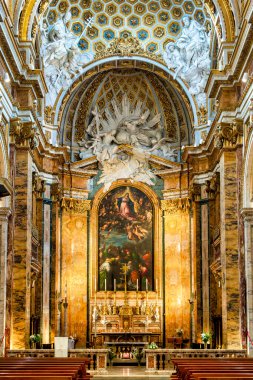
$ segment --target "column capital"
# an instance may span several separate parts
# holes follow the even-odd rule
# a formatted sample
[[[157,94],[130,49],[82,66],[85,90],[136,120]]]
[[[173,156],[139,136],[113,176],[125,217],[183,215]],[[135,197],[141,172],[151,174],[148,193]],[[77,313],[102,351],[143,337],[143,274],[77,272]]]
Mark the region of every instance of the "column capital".
[[[170,214],[174,214],[178,212],[186,212],[188,211],[190,207],[190,203],[189,198],[175,198],[177,199],[173,199],[161,200],[161,207],[162,211],[166,212]]]
[[[0,221],[7,221],[9,216],[11,215],[11,209],[8,207],[0,207]]]
[[[10,120],[10,130],[11,142],[17,146],[19,148],[27,148],[34,149],[37,145],[36,129],[35,126],[34,122],[30,121],[24,121],[22,122],[20,118],[17,117]]]
[[[67,211],[71,211],[74,213],[84,214],[85,213],[90,210],[91,206],[91,201],[89,200],[84,200],[72,198],[67,198],[63,197],[61,201],[61,207]]]
[[[245,208],[241,209],[241,213],[240,211],[242,217],[244,221],[248,222],[252,222],[253,224],[253,208]]]
[[[216,148],[220,149],[225,148],[232,148],[236,146],[237,145],[242,143],[243,131],[243,121],[240,119],[235,119],[231,122],[220,122],[217,126],[217,127],[214,138],[215,140],[215,144]]]

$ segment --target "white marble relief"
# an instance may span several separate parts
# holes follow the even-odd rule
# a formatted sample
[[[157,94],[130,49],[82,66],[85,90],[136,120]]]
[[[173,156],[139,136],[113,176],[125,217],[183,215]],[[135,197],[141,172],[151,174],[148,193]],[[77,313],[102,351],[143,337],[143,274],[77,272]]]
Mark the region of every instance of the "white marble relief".
[[[72,80],[77,74],[81,72],[83,66],[92,60],[94,57],[93,53],[82,53],[78,46],[78,43],[92,23],[92,18],[84,22],[84,29],[82,33],[79,37],[75,37],[67,28],[67,24],[71,17],[71,13],[67,12],[52,25],[47,28],[47,24],[43,23],[41,29],[41,54],[43,58],[44,68],[46,78],[46,82],[49,90],[46,99],[47,104],[53,104],[57,96],[61,89],[67,89],[69,86]]]
[[[176,42],[171,42],[167,44],[164,54],[164,59],[169,69],[173,69],[175,71],[174,78],[178,76],[186,81],[189,85],[189,92],[196,97],[198,105],[205,104],[206,102],[206,97],[204,90],[210,70],[211,64],[210,56],[209,52],[210,40],[209,36],[206,31],[204,26],[200,25],[197,21],[193,20],[187,15],[182,18],[183,27],[181,34]]]
[[[80,153],[80,158],[83,159],[95,155],[101,166],[102,172],[99,182],[105,185],[105,192],[115,180],[128,178],[133,181],[140,181],[153,186],[156,178],[149,165],[149,159],[151,154],[153,154],[175,161],[176,154],[172,149],[167,138],[163,137],[164,132],[160,122],[161,114],[151,115],[149,110],[143,110],[140,100],[133,109],[128,97],[124,94],[121,105],[117,105],[114,99],[111,103],[111,107],[105,109],[105,117],[103,118],[99,112],[97,107],[92,111],[93,117],[86,130],[86,137],[78,144],[81,146]]]

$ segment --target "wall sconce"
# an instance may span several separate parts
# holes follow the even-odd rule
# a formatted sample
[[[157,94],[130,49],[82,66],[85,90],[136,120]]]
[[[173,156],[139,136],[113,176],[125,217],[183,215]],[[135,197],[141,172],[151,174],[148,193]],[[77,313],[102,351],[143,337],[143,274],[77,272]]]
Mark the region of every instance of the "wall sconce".
[[[248,83],[247,82],[249,78],[249,73],[248,72],[244,72],[242,79],[243,84],[244,83]]]
[[[5,72],[4,77],[4,81],[5,83],[9,83],[10,81],[10,77],[8,73],[9,72]]]

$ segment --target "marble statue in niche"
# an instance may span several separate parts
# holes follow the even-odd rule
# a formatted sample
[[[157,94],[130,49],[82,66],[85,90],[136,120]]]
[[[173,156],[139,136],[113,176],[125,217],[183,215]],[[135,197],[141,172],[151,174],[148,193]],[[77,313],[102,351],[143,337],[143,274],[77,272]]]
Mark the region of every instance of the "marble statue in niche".
[[[92,111],[93,117],[86,130],[86,134],[85,139],[79,142],[80,150],[80,158],[83,159],[95,155],[102,169],[102,173],[99,182],[105,185],[106,192],[115,180],[128,178],[132,181],[140,181],[153,186],[156,178],[149,165],[149,159],[151,154],[153,154],[175,161],[176,154],[171,147],[168,139],[164,136],[164,132],[160,122],[161,114],[151,115],[150,110],[143,110],[140,100],[133,108],[126,94],[122,99],[121,105],[118,105],[113,99],[110,106],[106,108],[104,112],[105,116],[102,117],[97,107]]]
[[[83,66],[92,60],[95,56],[91,53],[82,53],[78,47],[78,43],[85,32],[87,28],[91,26],[92,19],[85,20],[85,26],[81,36],[76,37],[68,30],[67,25],[71,17],[71,12],[67,12],[54,23],[54,24],[48,27],[44,21],[41,28],[41,54],[43,58],[46,80],[49,90],[46,100],[47,104],[53,104],[60,90],[62,89],[68,88],[74,76],[81,72]]]
[[[205,104],[206,102],[206,97],[204,93],[204,90],[207,79],[210,72],[211,63],[209,51],[210,39],[204,27],[196,21],[191,19],[187,14],[182,20],[183,26],[181,34],[176,42],[171,42],[167,44],[164,54],[164,59],[169,69],[173,69],[175,73],[174,78],[178,76],[185,80],[189,85],[189,92],[196,97],[198,105]]]

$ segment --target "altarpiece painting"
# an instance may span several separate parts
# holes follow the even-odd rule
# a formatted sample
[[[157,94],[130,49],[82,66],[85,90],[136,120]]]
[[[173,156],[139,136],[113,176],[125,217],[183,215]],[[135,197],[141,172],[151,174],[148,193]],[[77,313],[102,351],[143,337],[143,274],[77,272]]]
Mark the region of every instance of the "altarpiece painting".
[[[121,186],[108,192],[102,200],[99,207],[99,221],[98,225],[99,247],[98,269],[99,275],[99,290],[105,290],[106,283],[106,290],[124,290],[124,280],[123,265],[127,270],[127,290],[153,290],[153,207],[151,202],[145,193],[135,187],[127,186]]]

